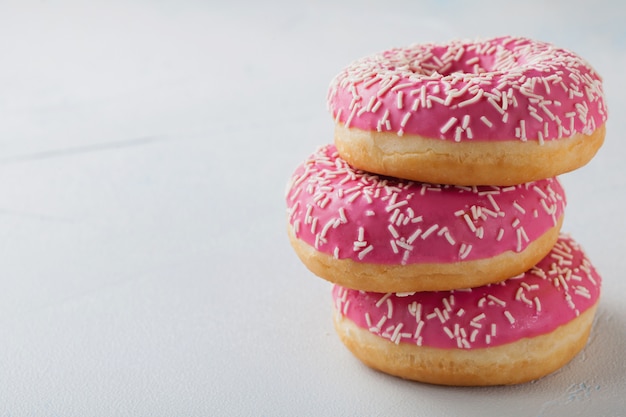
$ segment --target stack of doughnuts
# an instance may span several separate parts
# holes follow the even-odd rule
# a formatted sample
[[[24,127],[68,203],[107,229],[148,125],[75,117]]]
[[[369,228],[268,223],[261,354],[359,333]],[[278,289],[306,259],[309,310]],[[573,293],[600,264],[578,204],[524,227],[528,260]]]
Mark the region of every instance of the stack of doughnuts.
[[[577,242],[561,231],[567,199],[557,176],[583,166],[592,159],[604,140],[607,114],[601,79],[588,63],[570,51],[525,38],[501,37],[477,41],[456,41],[445,44],[423,44],[389,50],[353,62],[333,79],[328,95],[328,107],[335,121],[335,142],[321,147],[296,169],[287,187],[288,235],[301,261],[315,274],[333,283],[334,325],[342,341],[355,356],[372,368],[403,378],[444,385],[492,385],[521,383],[547,375],[570,361],[586,344],[598,302],[601,278]]]

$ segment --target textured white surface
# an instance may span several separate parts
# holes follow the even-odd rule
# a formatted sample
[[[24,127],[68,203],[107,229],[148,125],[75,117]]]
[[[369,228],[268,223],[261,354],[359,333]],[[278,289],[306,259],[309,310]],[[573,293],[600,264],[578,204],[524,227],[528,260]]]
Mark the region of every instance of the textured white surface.
[[[501,1],[450,1],[320,2],[308,5],[291,2],[145,1],[80,2],[61,1],[1,3],[0,8],[0,245],[0,416],[416,415],[615,416],[626,414],[626,314],[624,270],[626,178],[622,173],[626,147],[620,133],[626,131],[624,10],[621,2],[530,1],[512,5]],[[331,323],[329,285],[309,273],[298,261],[286,239],[283,191],[293,169],[319,145],[332,141],[332,121],[325,108],[325,91],[332,76],[355,57],[407,43],[505,34],[524,35],[552,42],[580,53],[604,76],[610,114],[606,144],[591,164],[562,178],[570,199],[564,227],[584,246],[604,278],[604,294],[589,345],[572,363],[548,378],[520,386],[477,389],[439,387],[408,382],[371,371],[354,359],[335,336]]]

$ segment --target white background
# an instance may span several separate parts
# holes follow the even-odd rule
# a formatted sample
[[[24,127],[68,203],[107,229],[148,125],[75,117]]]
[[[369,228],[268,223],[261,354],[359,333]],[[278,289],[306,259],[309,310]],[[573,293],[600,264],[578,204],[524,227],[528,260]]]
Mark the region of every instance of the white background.
[[[624,139],[626,129],[626,13],[620,1],[436,1],[267,2],[135,0],[85,3],[47,0],[0,4],[0,416],[320,416],[408,415],[427,416],[617,416],[626,414],[626,280]],[[333,125],[324,101],[329,81],[341,68],[362,55],[419,42],[504,35],[521,35],[549,41],[583,55],[603,76],[610,114],[605,145],[590,165],[562,177],[569,199],[564,228],[581,243],[604,278],[603,297],[588,347],[561,371],[535,382],[514,387],[448,388],[409,382],[372,371],[353,358],[336,337],[331,321],[329,284],[307,272],[290,248],[285,231],[284,187],[294,168],[320,145],[331,142]]]

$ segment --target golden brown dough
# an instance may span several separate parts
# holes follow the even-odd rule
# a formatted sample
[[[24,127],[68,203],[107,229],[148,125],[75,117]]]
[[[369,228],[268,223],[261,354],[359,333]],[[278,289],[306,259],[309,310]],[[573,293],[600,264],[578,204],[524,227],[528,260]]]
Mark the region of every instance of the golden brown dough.
[[[345,287],[367,291],[388,292],[432,291],[474,287],[501,281],[524,272],[533,266],[549,252],[558,238],[563,220],[561,215],[556,225],[550,229],[521,252],[508,251],[494,257],[486,259],[437,264],[419,264],[399,265],[371,264],[345,259],[337,259],[321,252],[294,236],[292,225],[288,225],[288,234],[293,248],[305,266],[315,274],[329,281]]]
[[[406,134],[401,137],[394,132],[365,131],[355,128],[347,128],[338,122],[335,127],[335,144],[341,157],[356,168],[378,174],[431,183],[463,185],[513,185],[556,176],[573,170],[583,166],[591,160],[603,143],[605,135],[605,124],[598,128],[590,135],[578,134],[573,137],[547,141],[540,145],[537,141],[522,142],[516,139],[508,141],[494,142],[467,141],[459,143]]]
[[[401,378],[442,385],[475,386],[517,384],[540,378],[551,373],[565,365],[585,346],[592,324],[597,304],[568,323],[557,328],[553,332],[499,346],[469,350],[463,349],[442,349],[403,343],[397,344],[377,336],[357,326],[349,319],[335,311],[334,318],[335,328],[341,340],[353,354],[369,367]]]

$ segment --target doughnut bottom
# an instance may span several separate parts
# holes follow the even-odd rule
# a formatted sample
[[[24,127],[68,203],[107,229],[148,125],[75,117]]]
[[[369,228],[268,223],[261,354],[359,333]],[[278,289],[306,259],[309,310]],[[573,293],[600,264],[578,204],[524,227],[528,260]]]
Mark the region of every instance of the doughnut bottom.
[[[460,349],[442,349],[402,343],[397,344],[371,333],[366,329],[361,328],[335,310],[334,315],[334,326],[341,340],[351,352],[367,366],[385,373],[407,379],[441,385],[476,386],[517,384],[540,378],[557,370],[570,361],[585,345],[589,335],[598,303],[570,322],[559,327],[550,333],[494,347],[468,350]]]
[[[579,134],[568,138],[547,141],[541,145],[536,141],[525,141],[515,140],[496,142],[466,141],[458,143],[412,135],[398,136],[394,133],[365,131],[354,128],[347,128],[338,122],[335,127],[335,144],[340,155],[353,167],[378,174],[431,183],[466,185],[513,185],[556,176],[571,171],[588,163],[602,145],[605,135],[605,125],[601,126],[590,135]]]
[[[288,233],[292,246],[301,260],[310,271],[320,277],[344,287],[373,292],[405,292],[446,290],[475,287],[501,281],[525,272],[546,256],[557,241],[563,220],[562,215],[554,226],[520,252],[508,251],[490,258],[485,259],[436,264],[421,264],[399,265],[371,264],[345,259],[339,259],[318,251],[312,246],[295,237],[292,227],[288,224]]]

